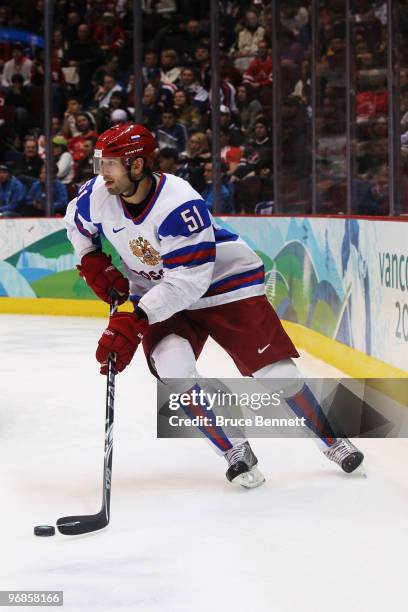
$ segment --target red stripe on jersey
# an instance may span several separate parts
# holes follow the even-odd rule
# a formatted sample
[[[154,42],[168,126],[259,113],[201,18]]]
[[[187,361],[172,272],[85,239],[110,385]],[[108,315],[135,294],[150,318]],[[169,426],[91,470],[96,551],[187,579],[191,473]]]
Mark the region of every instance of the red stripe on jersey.
[[[228,281],[211,291],[206,295],[210,296],[215,295],[223,292],[233,287],[248,283],[253,281],[264,277],[264,272],[265,271],[261,270],[251,275]]]
[[[211,256],[215,256],[216,252],[215,247],[204,249],[191,253],[170,258],[164,260],[165,264],[182,264],[186,262],[193,261],[193,260]]]

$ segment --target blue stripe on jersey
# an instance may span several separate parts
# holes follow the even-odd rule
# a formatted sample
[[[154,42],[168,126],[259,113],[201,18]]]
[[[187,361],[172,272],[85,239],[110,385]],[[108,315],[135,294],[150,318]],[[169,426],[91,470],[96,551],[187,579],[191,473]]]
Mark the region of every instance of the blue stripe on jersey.
[[[101,237],[104,236],[103,228],[101,223],[94,223],[95,227],[97,228],[98,232],[97,234],[93,236],[92,240],[93,244],[99,248],[102,248],[102,244]]]
[[[159,176],[159,181],[156,187],[156,190],[152,197],[150,201],[146,206],[143,212],[136,218],[130,217],[135,225],[137,225],[143,222],[153,207],[159,196],[161,192],[166,181],[165,175],[160,173]]]
[[[214,232],[215,238],[217,244],[225,242],[234,241],[238,240],[239,236],[238,235],[233,233],[226,229],[222,228],[214,228]]]
[[[207,207],[202,199],[187,201],[171,212],[162,223],[158,229],[158,233],[160,238],[171,236],[175,237],[179,236],[183,236],[187,237],[200,232],[204,229],[211,226],[211,221]]]
[[[213,242],[202,242],[198,244],[184,247],[174,250],[166,254],[162,255],[163,264],[164,268],[171,269],[181,266],[185,266],[192,267],[215,261],[216,254],[215,243]]]
[[[98,236],[98,232],[97,231],[93,234],[86,229],[83,225],[79,217],[78,210],[78,208],[75,212],[74,219],[76,226],[80,233],[88,238],[92,238],[93,239],[97,237]]]
[[[208,297],[237,290],[242,288],[256,285],[264,283],[264,269],[263,265],[257,268],[241,273],[225,277],[222,279],[210,285],[207,291],[202,297]]]
[[[94,224],[98,231],[100,237],[105,236],[102,225],[101,223],[94,223]]]
[[[95,182],[97,178],[97,177],[88,181],[80,188],[78,193],[76,205],[77,209],[83,218],[87,221],[91,221],[90,210],[90,198],[93,188]]]

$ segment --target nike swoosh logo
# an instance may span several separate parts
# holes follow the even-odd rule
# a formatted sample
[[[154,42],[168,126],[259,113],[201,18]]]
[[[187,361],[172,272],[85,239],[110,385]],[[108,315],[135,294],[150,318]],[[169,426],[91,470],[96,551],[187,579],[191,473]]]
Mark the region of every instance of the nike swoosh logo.
[[[126,228],[124,227],[117,229],[113,228],[113,233],[115,233],[115,234],[123,230],[124,229]]]
[[[270,346],[270,343],[265,346],[266,347],[260,348],[258,349],[258,353],[261,354]]]

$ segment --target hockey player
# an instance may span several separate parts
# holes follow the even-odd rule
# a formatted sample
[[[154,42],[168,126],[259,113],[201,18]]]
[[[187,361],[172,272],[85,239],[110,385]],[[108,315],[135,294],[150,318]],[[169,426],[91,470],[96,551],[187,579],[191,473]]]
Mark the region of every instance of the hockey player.
[[[319,436],[318,442],[326,456],[337,463],[347,472],[353,471],[363,460],[363,454],[347,439],[337,439],[329,433],[323,412],[310,390],[304,383],[293,360],[298,353],[265,296],[263,265],[258,256],[239,236],[219,227],[209,213],[200,195],[184,180],[176,176],[152,172],[156,142],[151,133],[140,125],[127,124],[110,128],[99,137],[95,147],[94,169],[97,176],[81,187],[78,195],[68,206],[66,217],[69,238],[80,260],[79,272],[100,299],[110,303],[112,289],[119,295],[120,304],[129,299],[134,303],[134,312],[119,312],[113,315],[98,344],[96,355],[102,374],[106,374],[108,355],[115,353],[118,373],[129,364],[141,341],[150,370],[159,378],[198,379],[196,361],[208,337],[212,337],[233,359],[242,375],[266,379],[282,378],[300,381],[287,398],[287,403],[298,416],[306,417],[307,426]],[[224,454],[228,463],[227,478],[248,487],[258,486],[264,481],[249,443],[244,439],[229,439],[221,429],[209,427],[202,430],[215,447]],[[122,260],[125,276],[113,266],[110,259],[101,249],[102,234],[113,245]]]

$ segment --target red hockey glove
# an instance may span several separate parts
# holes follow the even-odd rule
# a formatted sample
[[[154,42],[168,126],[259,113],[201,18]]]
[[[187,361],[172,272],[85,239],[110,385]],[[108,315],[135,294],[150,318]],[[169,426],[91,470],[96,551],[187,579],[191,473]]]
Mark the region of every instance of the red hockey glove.
[[[108,303],[112,302],[110,292],[115,291],[118,297],[118,304],[122,304],[128,299],[129,293],[129,282],[111,262],[111,257],[100,251],[94,251],[82,257],[81,264],[77,266],[81,276],[83,277],[88,285],[100,299]]]
[[[97,361],[101,363],[100,373],[106,376],[108,371],[107,362],[110,354],[115,354],[116,358],[115,363],[115,368],[117,372],[121,372],[131,361],[138,346],[142,338],[148,327],[148,320],[141,318],[136,314],[128,312],[116,312],[111,317],[108,326],[103,333],[99,341],[96,356]]]

